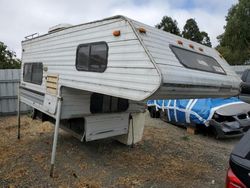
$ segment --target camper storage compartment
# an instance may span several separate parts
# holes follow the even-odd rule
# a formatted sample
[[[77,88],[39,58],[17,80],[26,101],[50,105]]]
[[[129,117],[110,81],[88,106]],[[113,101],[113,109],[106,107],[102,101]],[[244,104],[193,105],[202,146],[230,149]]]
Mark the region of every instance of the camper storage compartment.
[[[129,119],[129,113],[116,113],[112,114],[100,114],[93,116],[89,116],[85,117],[85,139],[86,141],[90,141],[105,138],[121,135],[126,134],[128,133]]]
[[[75,137],[81,141],[89,141],[101,139],[115,136],[127,134],[128,133],[129,121],[129,113],[117,113],[113,114],[98,114],[87,116],[83,118],[78,118],[66,120],[63,120],[61,124],[61,128],[68,132],[69,132]]]

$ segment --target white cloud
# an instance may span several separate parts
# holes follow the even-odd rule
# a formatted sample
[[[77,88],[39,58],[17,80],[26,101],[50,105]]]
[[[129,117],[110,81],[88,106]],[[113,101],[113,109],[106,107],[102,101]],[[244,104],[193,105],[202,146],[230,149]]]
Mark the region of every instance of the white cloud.
[[[172,17],[177,20],[181,29],[183,28],[185,21],[189,18],[195,18],[201,30],[207,31],[214,46],[217,44],[216,36],[222,33],[228,8],[230,8],[232,4],[238,2],[235,0],[191,0],[193,1],[183,0],[168,1],[160,0],[142,0],[138,1],[134,0],[104,0],[106,1],[98,0],[85,1],[77,0],[68,1],[66,0],[53,0],[55,1],[47,0],[34,1],[30,0],[23,1],[13,0],[1,0],[0,15],[0,21],[1,25],[0,34],[0,40],[6,43],[10,48],[12,50],[16,51],[19,58],[21,54],[21,41],[26,36],[33,33],[38,32],[42,34],[47,32],[48,28],[59,23],[65,23],[78,24],[119,14],[125,15],[131,18],[153,26],[160,22],[162,16],[167,15]]]

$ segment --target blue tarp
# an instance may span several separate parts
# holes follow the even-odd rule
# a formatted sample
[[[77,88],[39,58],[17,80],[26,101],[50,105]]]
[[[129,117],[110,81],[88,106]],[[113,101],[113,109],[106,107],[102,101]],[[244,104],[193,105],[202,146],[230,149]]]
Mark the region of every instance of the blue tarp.
[[[147,103],[148,106],[155,106],[156,110],[167,110],[168,119],[170,122],[174,122],[192,124],[204,124],[208,127],[208,121],[212,118],[215,111],[220,108],[226,106],[238,103],[243,103],[241,100],[235,97],[234,97],[223,99],[219,98],[211,99],[213,98],[201,99],[190,99],[168,100],[149,100]]]

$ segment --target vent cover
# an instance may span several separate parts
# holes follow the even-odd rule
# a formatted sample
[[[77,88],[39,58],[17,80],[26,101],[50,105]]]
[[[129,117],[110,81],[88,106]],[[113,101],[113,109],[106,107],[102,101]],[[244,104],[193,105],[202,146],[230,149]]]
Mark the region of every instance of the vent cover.
[[[64,24],[59,24],[49,28],[48,33],[52,33],[55,32],[68,28],[72,26],[73,25],[69,24],[63,23]]]

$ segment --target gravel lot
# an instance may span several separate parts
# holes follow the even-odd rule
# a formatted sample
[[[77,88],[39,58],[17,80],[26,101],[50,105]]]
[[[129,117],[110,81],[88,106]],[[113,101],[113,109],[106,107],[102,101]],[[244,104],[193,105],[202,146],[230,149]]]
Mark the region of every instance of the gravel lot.
[[[143,141],[138,144],[133,148],[127,147],[112,139],[102,140],[86,143],[82,143],[65,132],[60,131],[56,161],[55,178],[49,178],[50,162],[50,157],[52,145],[53,128],[50,123],[33,120],[27,116],[22,116],[21,120],[22,122],[21,140],[16,140],[16,117],[12,116],[10,117],[0,117],[0,187],[89,187],[93,188],[104,187],[150,187],[154,188],[163,187],[224,187],[225,174],[228,166],[228,157],[233,147],[239,139],[216,140],[211,137],[200,135],[190,135],[186,133],[186,130],[166,123],[158,119],[153,119],[147,117]]]

